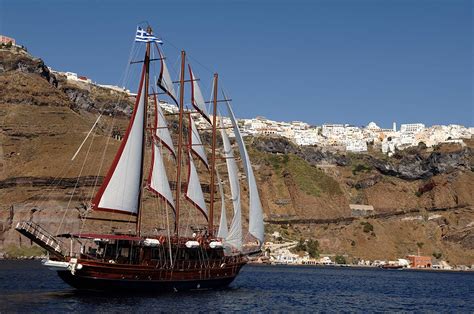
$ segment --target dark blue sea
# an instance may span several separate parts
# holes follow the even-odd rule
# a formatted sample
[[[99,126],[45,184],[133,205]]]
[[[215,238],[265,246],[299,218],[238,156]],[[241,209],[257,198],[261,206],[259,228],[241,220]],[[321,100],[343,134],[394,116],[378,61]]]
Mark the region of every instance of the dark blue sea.
[[[113,295],[101,293],[81,293],[69,287],[58,278],[54,272],[42,267],[39,261],[0,261],[0,313],[21,312],[87,312],[92,313],[115,312],[127,313],[136,312],[230,312],[238,311],[253,312],[284,312],[345,311],[356,312],[361,311],[474,312],[474,273],[435,272],[425,271],[367,269],[304,266],[300,267],[286,266],[245,266],[241,273],[229,288],[216,291],[181,292],[156,295]]]

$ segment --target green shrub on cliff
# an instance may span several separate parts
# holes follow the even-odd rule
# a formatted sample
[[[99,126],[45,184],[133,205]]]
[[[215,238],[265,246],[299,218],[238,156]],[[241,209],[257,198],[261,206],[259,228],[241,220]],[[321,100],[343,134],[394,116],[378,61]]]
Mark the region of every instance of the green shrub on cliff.
[[[273,154],[260,151],[250,146],[249,149],[249,153],[255,164],[262,163],[272,167],[278,176],[282,179],[288,178],[293,181],[301,190],[310,195],[318,197],[323,193],[331,195],[341,195],[342,191],[337,181],[323,171],[313,166],[303,159],[302,158],[291,153],[285,154]]]
[[[267,158],[271,165],[275,170],[279,170],[285,167],[285,165],[287,165],[289,160],[289,156],[287,155],[269,155]]]
[[[352,174],[355,175],[356,175],[361,172],[370,172],[372,169],[372,167],[368,165],[361,162],[357,163],[352,166]]]
[[[311,238],[307,243],[306,245],[307,249],[307,251],[309,254],[311,258],[318,258],[319,256],[319,242],[316,240],[313,241]]]
[[[335,263],[338,264],[347,264],[345,257],[341,255],[337,255],[335,258]]]
[[[301,158],[292,154],[282,155],[274,155],[268,154],[267,159],[275,171],[282,177],[291,176],[291,177],[300,189],[310,195],[319,197],[323,192],[331,195],[338,195],[342,193],[338,182],[331,177],[327,175],[321,170],[311,165]]]
[[[319,242],[316,240],[311,239],[309,240],[305,240],[301,237],[298,243],[292,250],[294,252],[307,252],[311,258],[318,258],[319,256]]]
[[[362,222],[359,224],[363,225],[363,231],[364,233],[368,233],[373,232],[374,228],[373,225],[368,222]]]

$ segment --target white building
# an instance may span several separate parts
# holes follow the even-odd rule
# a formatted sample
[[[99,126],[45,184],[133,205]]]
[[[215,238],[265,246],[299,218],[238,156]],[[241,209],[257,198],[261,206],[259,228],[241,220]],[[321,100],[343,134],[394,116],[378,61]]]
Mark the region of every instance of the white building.
[[[274,256],[274,262],[278,264],[297,264],[301,263],[301,259],[300,259],[299,255],[293,253],[287,248],[281,248],[283,249],[279,249],[277,254],[275,255]]]
[[[99,86],[103,88],[108,89],[119,92],[123,92],[129,94],[130,94],[130,90],[126,89],[125,87],[121,87],[114,85],[107,85],[97,84],[97,86]]]
[[[15,39],[4,35],[0,35],[0,43],[2,44],[6,44],[11,43],[12,45],[16,45],[16,43]]]
[[[302,131],[295,131],[293,135],[293,140],[296,144],[301,146],[308,145],[314,145],[322,143],[324,139],[318,133],[318,129],[314,128]]]
[[[370,122],[366,127],[367,130],[374,131],[378,131],[382,129],[374,122]]]
[[[400,131],[402,133],[410,133],[415,134],[424,130],[425,126],[424,124],[420,123],[415,123],[411,124],[401,124]]]
[[[322,127],[322,135],[323,135],[327,137],[332,137],[341,135],[345,133],[345,125],[343,124],[323,124]]]
[[[350,141],[346,141],[346,151],[352,152],[356,152],[358,153],[363,152],[367,152],[368,147],[367,146],[367,142],[364,140],[348,140]]]

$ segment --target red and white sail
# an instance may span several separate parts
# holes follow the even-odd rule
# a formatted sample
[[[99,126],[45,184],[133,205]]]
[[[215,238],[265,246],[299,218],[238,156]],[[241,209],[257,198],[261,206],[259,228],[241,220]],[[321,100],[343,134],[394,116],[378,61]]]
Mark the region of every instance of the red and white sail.
[[[263,243],[264,237],[263,212],[255,177],[253,171],[248,154],[246,149],[232,109],[228,101],[226,102],[229,115],[232,123],[235,136],[237,142],[247,178],[249,189],[249,233],[259,241],[260,247]]]
[[[188,163],[188,180],[187,184],[185,197],[197,208],[202,212],[207,220],[208,216],[208,213],[202,189],[197,171],[192,158],[192,154],[188,153],[189,162]]]
[[[225,242],[231,245],[239,250],[242,248],[242,229],[241,206],[241,202],[240,187],[238,175],[238,169],[233,152],[228,136],[225,130],[221,118],[221,134],[223,143],[224,157],[226,159],[229,181],[231,192],[231,198],[234,210],[233,217],[229,230],[227,237],[225,238]]]
[[[111,166],[103,183],[92,203],[94,210],[114,211],[136,215],[138,213],[142,181],[143,152],[144,138],[145,114],[145,87],[144,80],[145,70],[143,69],[136,102],[133,113],[123,140]]]
[[[216,168],[216,174],[218,187],[221,200],[221,212],[219,226],[217,236],[223,239],[225,239],[228,235],[229,230],[228,229],[227,215],[226,211],[225,202],[225,196],[224,192],[223,183],[220,177],[219,171]]]
[[[205,165],[209,170],[209,164],[207,158],[205,149],[198,132],[197,128],[191,115],[189,115],[189,123],[191,127],[190,137],[189,140],[191,144],[191,150]]]
[[[190,65],[188,64],[189,71],[190,75],[191,85],[191,102],[193,106],[208,122],[212,124],[206,106],[205,101],[202,95],[197,79],[194,75]]]
[[[166,171],[163,160],[162,151],[158,143],[153,143],[152,158],[152,162],[148,180],[148,189],[156,194],[165,201],[175,210],[175,205],[172,192],[169,183]]]
[[[158,49],[158,50],[160,57],[161,68],[157,83],[158,86],[167,94],[172,98],[176,105],[178,105],[177,97],[176,94],[172,80],[165,61],[165,58],[163,54],[159,48]]]
[[[162,111],[157,102],[156,96],[154,97],[155,111],[155,118],[154,122],[155,128],[155,139],[153,142],[152,157],[150,170],[148,180],[148,189],[164,200],[175,210],[175,205],[168,179],[163,159],[162,151],[160,144],[164,146],[174,154],[174,149],[170,134]]]
[[[156,96],[154,96],[155,110],[156,114],[154,123],[155,127],[155,136],[163,145],[165,147],[172,153],[175,158],[176,155],[171,135],[169,131],[166,119],[164,115],[161,106],[158,104]]]

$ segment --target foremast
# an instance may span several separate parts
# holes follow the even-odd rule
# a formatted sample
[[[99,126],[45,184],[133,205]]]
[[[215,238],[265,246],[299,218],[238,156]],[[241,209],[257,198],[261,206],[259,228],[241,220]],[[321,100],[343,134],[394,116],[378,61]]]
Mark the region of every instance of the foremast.
[[[126,214],[137,216],[136,225],[136,234],[140,236],[141,230],[141,212],[143,187],[145,144],[147,114],[150,53],[150,42],[147,42],[146,51],[137,95],[131,118],[123,139],[111,165],[103,182],[92,202],[92,209],[100,211],[116,212],[122,214]],[[147,31],[151,32],[151,27]]]
[[[142,202],[144,183],[143,185],[144,171],[144,165],[146,142],[147,111],[148,106],[149,88],[150,61],[150,54],[151,42],[148,41],[146,44],[146,50],[144,62],[144,69],[145,73],[144,82],[145,86],[144,91],[145,92],[144,99],[144,103],[145,113],[143,116],[143,121],[144,129],[143,127],[142,145],[142,149],[140,173],[140,187],[138,201],[138,214],[136,228],[136,234],[141,237],[141,224]],[[152,30],[150,26],[147,26],[147,33],[152,35]]]

